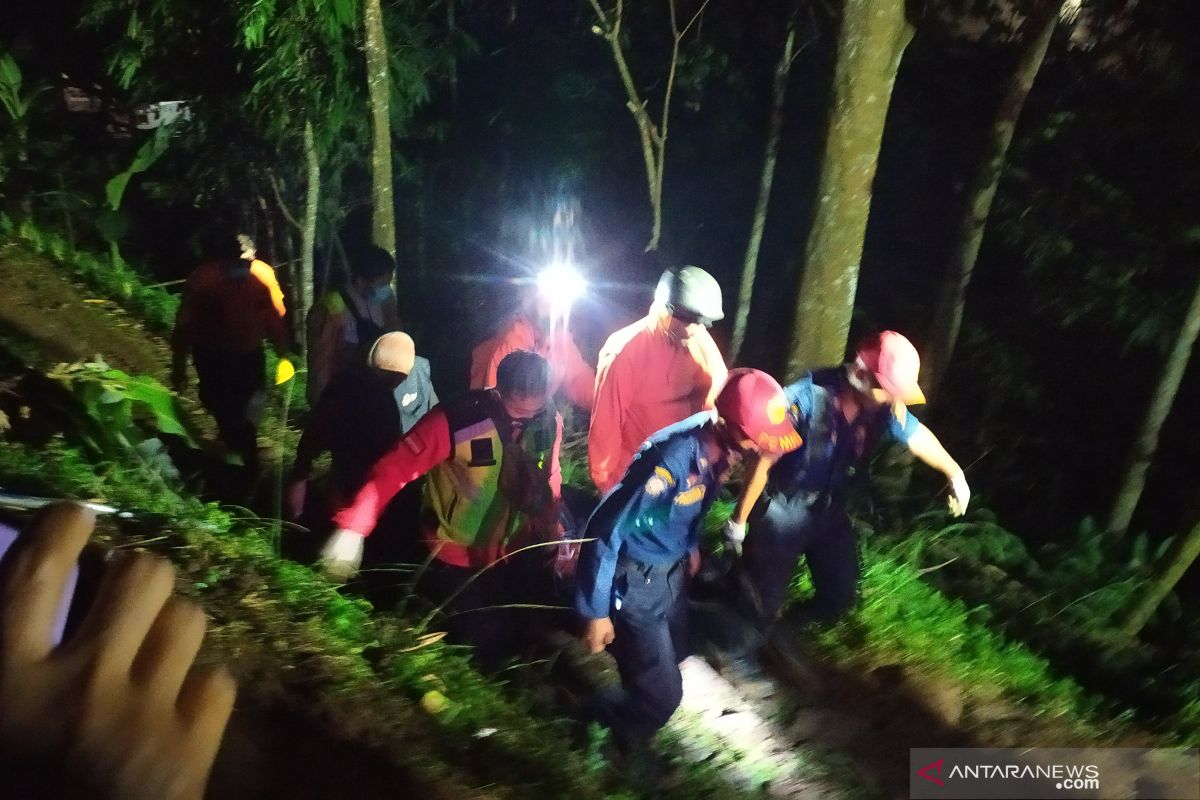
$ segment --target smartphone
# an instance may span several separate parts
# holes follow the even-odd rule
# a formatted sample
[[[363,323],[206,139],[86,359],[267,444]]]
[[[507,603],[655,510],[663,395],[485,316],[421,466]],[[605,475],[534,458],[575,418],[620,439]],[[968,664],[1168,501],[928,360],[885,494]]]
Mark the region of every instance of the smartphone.
[[[105,553],[100,547],[89,544],[85,548],[69,575],[53,621],[52,640],[55,647],[70,636],[79,625],[96,593],[104,569]],[[0,565],[18,541],[22,530],[30,524],[32,518],[0,511]]]

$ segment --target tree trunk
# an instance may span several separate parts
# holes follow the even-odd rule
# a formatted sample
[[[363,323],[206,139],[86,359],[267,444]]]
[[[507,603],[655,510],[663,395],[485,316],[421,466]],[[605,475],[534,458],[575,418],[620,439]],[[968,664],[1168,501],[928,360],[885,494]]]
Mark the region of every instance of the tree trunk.
[[[1010,78],[992,126],[980,161],[969,189],[966,210],[960,224],[954,248],[943,280],[933,318],[933,325],[923,365],[923,386],[927,392],[933,391],[947,370],[960,331],[966,294],[979,253],[992,203],[1005,166],[1007,153],[1024,105],[1043,62],[1056,25],[1062,3],[1052,0],[1041,7],[1041,15],[1029,19],[1029,35],[1020,52],[1015,70]]]
[[[760,185],[749,239],[744,259],[731,346],[734,364],[740,360],[751,303],[759,253],[766,220],[772,186],[776,171],[777,158],[783,123],[787,84],[793,57],[796,28],[795,18],[791,17],[788,22],[786,38],[782,55],[776,66],[773,83],[772,104],[763,166],[760,178]]]
[[[1120,635],[1127,640],[1136,637],[1183,575],[1200,555],[1200,522],[1187,535],[1176,540],[1157,567],[1155,575],[1122,623],[1120,629]]]
[[[372,241],[395,257],[395,240],[390,121],[390,82],[388,56],[380,0],[366,0],[364,7],[364,23],[368,84],[372,117],[373,144],[372,149],[372,186],[373,208]]]
[[[1145,485],[1147,473],[1156,451],[1162,426],[1172,406],[1185,373],[1195,343],[1200,333],[1200,282],[1195,289],[1195,293],[1179,334],[1169,355],[1127,462],[1123,480],[1108,518],[1107,530],[1123,536],[1127,532]]]
[[[839,364],[845,354],[878,156],[892,88],[902,55],[912,35],[903,0],[845,0],[838,40],[833,97],[818,191],[818,203],[805,251],[805,268],[795,306],[796,311],[788,362],[790,376],[817,365]]]
[[[320,185],[320,168],[313,128],[311,121],[306,121],[304,132],[304,144],[307,176],[306,193],[302,235],[302,251],[298,278],[300,302],[297,325],[302,332],[306,330],[306,319],[314,299],[314,260],[316,244],[317,217]]]

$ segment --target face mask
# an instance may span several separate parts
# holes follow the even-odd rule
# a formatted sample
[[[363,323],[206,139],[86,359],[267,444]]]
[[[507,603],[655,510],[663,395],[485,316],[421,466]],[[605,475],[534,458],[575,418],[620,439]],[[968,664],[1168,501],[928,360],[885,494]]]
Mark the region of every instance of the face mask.
[[[376,302],[384,302],[390,297],[391,291],[390,286],[384,286],[376,287],[370,292],[369,297],[372,300]]]

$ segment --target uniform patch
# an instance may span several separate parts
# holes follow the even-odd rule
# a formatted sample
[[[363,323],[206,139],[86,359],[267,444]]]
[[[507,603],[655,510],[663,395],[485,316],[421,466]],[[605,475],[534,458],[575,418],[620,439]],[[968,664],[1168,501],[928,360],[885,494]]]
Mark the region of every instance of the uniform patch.
[[[681,506],[688,506],[693,505],[703,500],[706,494],[706,484],[700,483],[675,496],[674,504]]]
[[[402,440],[403,442],[414,455],[420,455],[425,448],[425,442],[418,436],[410,435],[405,436]]]

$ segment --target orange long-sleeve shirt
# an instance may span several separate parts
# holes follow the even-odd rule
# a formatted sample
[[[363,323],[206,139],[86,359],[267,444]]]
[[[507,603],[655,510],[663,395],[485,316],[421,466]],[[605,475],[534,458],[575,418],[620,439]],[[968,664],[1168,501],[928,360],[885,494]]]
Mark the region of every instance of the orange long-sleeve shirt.
[[[267,263],[255,258],[251,263],[250,269],[251,275],[259,280],[268,290],[273,306],[280,317],[284,317],[286,313],[285,296],[280,286],[274,269]]]
[[[710,407],[729,373],[724,361],[708,330],[702,330],[685,341],[679,341],[667,335],[669,316],[662,312],[652,312],[648,316],[612,334],[601,351],[597,371],[595,397],[588,440],[589,465],[593,481],[603,494],[620,480],[643,441],[659,430]]]
[[[561,389],[571,403],[584,410],[592,410],[595,372],[583,358],[567,326],[556,327],[544,338],[540,336],[535,323],[527,316],[521,313],[495,335],[476,346],[472,352],[470,375],[470,389],[488,388],[496,385],[498,364],[506,355],[517,350],[530,350],[543,356],[550,365],[549,394],[554,397]]]

